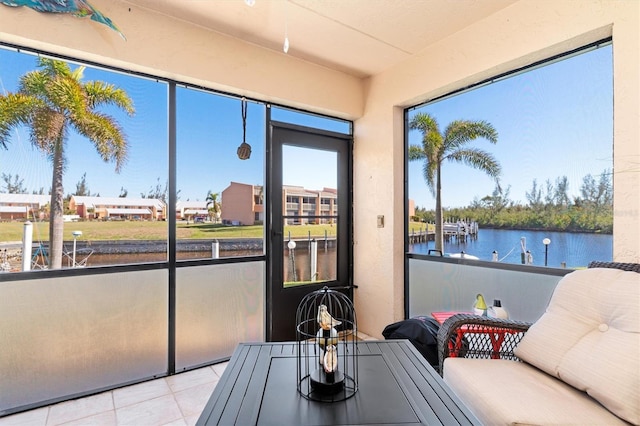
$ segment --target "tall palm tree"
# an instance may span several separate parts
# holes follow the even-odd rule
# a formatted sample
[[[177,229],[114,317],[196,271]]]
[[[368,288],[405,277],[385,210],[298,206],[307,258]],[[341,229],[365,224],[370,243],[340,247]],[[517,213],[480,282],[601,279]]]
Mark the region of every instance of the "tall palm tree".
[[[63,177],[65,166],[65,146],[71,129],[89,139],[94,145],[98,153],[104,161],[115,163],[116,172],[119,172],[127,156],[128,143],[122,129],[112,116],[96,111],[98,107],[105,105],[114,105],[122,109],[132,116],[134,112],[133,103],[125,91],[105,82],[97,81],[82,82],[85,67],[78,67],[73,71],[66,62],[39,57],[38,64],[39,70],[31,71],[21,77],[18,92],[0,95],[0,147],[7,149],[10,138],[10,131],[13,127],[26,126],[30,128],[30,140],[33,145],[47,154],[52,162],[53,170],[50,209],[50,262],[49,267],[54,269],[61,268],[63,239],[63,198],[64,194]]]
[[[219,193],[213,193],[210,189],[205,200],[208,210],[212,213],[212,217],[215,218],[214,222],[217,222],[218,216],[221,212],[221,205],[219,201],[218,202]]]
[[[418,113],[409,123],[411,129],[418,129],[422,134],[422,144],[409,146],[409,161],[424,160],[423,175],[429,188],[436,198],[436,212],[435,249],[443,251],[443,225],[441,191],[441,170],[444,162],[449,161],[466,164],[482,171],[495,179],[497,184],[502,168],[493,155],[483,150],[467,145],[472,141],[478,138],[483,138],[494,144],[497,143],[498,134],[494,127],[486,121],[475,121],[457,120],[450,123],[442,134],[436,119],[428,113]]]

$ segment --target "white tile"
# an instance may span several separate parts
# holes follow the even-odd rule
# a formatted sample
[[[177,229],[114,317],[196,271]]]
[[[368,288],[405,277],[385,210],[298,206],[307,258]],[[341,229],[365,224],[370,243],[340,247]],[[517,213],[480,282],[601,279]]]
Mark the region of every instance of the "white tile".
[[[187,416],[201,413],[210,397],[217,382],[211,382],[196,386],[174,393],[174,396],[182,412],[183,416]]]
[[[42,426],[46,425],[47,416],[49,411],[49,407],[43,407],[41,408],[35,409],[21,413],[16,414],[0,418],[0,426]]]
[[[195,426],[197,421],[199,418],[201,414],[202,413],[200,413],[189,416],[185,416],[184,419],[185,422],[187,426]]]
[[[186,420],[182,418],[175,421],[161,425],[164,426],[187,426]]]
[[[113,390],[113,396],[115,408],[119,408],[170,394],[171,390],[165,380],[161,379],[154,380]]]
[[[64,402],[50,406],[49,414],[46,425],[50,426],[57,425],[112,410],[114,409],[113,400],[111,392],[106,392],[101,394]]]
[[[174,393],[195,386],[206,383],[216,382],[220,379],[213,370],[207,367],[197,369],[164,378]]]
[[[87,417],[62,424],[61,426],[117,426],[116,415],[114,410],[113,410]]]
[[[172,394],[120,408],[116,409],[117,425],[148,426],[154,426],[166,424],[178,420],[182,418],[182,414]]]
[[[211,367],[218,376],[221,377],[225,370],[229,362],[223,362],[225,363],[220,363],[212,365]]]

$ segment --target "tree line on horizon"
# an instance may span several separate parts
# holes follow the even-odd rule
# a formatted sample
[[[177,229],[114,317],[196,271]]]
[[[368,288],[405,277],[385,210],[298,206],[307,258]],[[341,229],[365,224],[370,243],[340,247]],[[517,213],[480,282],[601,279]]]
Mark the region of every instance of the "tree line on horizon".
[[[467,207],[447,208],[445,214],[449,217],[465,218],[477,222],[479,226],[487,228],[522,229],[579,232],[613,233],[613,188],[610,170],[604,170],[598,177],[588,174],[583,177],[578,196],[570,197],[568,179],[565,175],[553,181],[547,180],[541,185],[534,178],[530,191],[526,191],[526,204],[510,199],[510,186],[504,189],[497,185],[491,194],[480,198],[476,197]],[[435,210],[417,206],[412,220],[431,223],[436,219]]]

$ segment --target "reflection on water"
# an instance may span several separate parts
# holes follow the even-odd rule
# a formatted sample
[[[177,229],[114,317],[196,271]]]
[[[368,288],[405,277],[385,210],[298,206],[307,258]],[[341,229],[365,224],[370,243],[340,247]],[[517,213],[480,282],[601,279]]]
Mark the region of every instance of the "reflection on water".
[[[107,254],[93,254],[89,260],[87,266],[104,266],[167,261],[167,254],[162,252],[154,253],[129,253]],[[305,248],[295,250],[293,260],[286,249],[283,254],[284,282],[292,282],[311,281],[310,260],[309,250]],[[319,247],[317,255],[317,281],[327,281],[336,279],[337,250],[333,246],[326,249]],[[185,252],[177,252],[177,261],[184,260],[212,259],[212,251],[187,251]],[[263,254],[262,250],[231,250],[219,252],[221,258],[248,256],[259,256]]]
[[[129,264],[136,263],[163,262],[168,260],[168,254],[163,252],[153,252],[149,253],[124,253],[94,254],[89,260],[87,266],[105,266]],[[177,261],[189,260],[211,259],[212,255],[211,251],[190,251],[186,252],[176,252]],[[261,250],[234,250],[230,251],[220,251],[220,257],[260,256],[263,254]]]
[[[293,250],[290,254],[288,249],[285,249],[283,255],[283,262],[284,282],[306,282],[311,281],[311,258],[309,250],[306,248]],[[326,249],[322,248],[318,248],[317,253],[317,275],[314,281],[329,281],[336,280],[337,249],[330,247]]]
[[[545,246],[542,241],[547,238],[551,241],[546,249],[547,265],[554,267],[560,267],[564,264],[568,267],[585,267],[591,260],[609,261],[613,260],[613,236],[608,234],[576,233],[560,232],[488,229],[480,229],[477,240],[472,239],[463,244],[454,240],[445,242],[444,253],[460,253],[461,251],[476,256],[481,260],[491,261],[494,250],[500,262],[517,264],[521,264],[522,238],[533,259],[533,265],[544,266],[545,262]],[[409,251],[413,253],[421,253],[428,254],[428,250],[435,248],[435,242],[430,242],[410,245]]]

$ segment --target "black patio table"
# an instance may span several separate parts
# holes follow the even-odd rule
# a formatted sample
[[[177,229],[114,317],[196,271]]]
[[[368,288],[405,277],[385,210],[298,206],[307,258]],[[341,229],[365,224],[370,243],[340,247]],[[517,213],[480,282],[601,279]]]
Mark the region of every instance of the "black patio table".
[[[202,425],[321,425],[480,425],[478,420],[448,387],[437,373],[407,340],[391,340],[387,341],[357,341],[358,361],[358,390],[351,398],[337,402],[320,402],[306,399],[297,390],[296,365],[296,342],[264,343],[243,343],[237,347],[225,371],[196,424]]]

